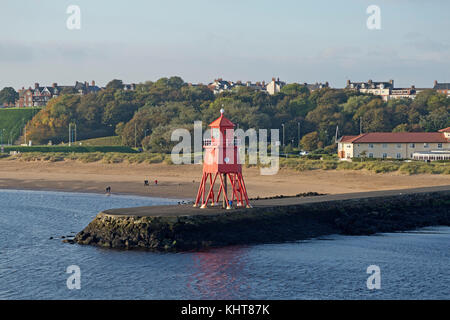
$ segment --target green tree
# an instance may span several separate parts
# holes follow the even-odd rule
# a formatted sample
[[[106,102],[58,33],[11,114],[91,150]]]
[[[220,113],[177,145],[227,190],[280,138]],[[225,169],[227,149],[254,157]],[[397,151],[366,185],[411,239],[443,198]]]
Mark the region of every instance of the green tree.
[[[319,149],[319,135],[318,133],[314,131],[305,135],[301,140],[301,145],[304,150],[308,151],[312,151],[317,149],[318,147]]]
[[[123,89],[123,81],[121,80],[115,79],[111,81],[106,85],[106,89],[116,90],[120,90]]]
[[[10,87],[4,87],[0,92],[0,104],[4,104],[2,103],[9,104],[14,104],[19,97],[18,93],[16,92],[14,88]]]

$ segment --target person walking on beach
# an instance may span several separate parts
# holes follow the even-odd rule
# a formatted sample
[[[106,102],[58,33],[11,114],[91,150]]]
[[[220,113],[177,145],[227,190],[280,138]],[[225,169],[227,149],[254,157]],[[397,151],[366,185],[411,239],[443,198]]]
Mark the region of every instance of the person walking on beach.
[[[108,186],[106,188],[106,194],[109,195],[111,194],[111,188],[112,187]]]

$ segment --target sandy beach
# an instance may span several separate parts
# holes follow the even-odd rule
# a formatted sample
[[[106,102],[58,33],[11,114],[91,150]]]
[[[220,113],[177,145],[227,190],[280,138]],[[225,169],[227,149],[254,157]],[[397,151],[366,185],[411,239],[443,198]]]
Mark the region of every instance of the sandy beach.
[[[49,162],[40,161],[32,162],[5,159],[0,161],[0,189],[49,190],[104,193],[106,186],[111,186],[113,193],[184,199],[189,199],[195,197],[201,175],[202,169],[201,165],[186,165],[182,166],[161,164],[123,164],[83,163],[75,161]],[[244,169],[244,175],[250,197],[264,197],[278,195],[293,195],[305,192],[316,192],[330,194],[334,194],[369,191],[402,189],[446,185],[450,185],[450,175],[421,175],[377,174],[360,171],[319,170],[300,172],[284,169],[280,170],[278,174],[273,176],[262,176],[257,168]],[[147,178],[150,182],[150,187],[145,187],[144,182]],[[154,180],[158,180],[158,185],[154,185]]]

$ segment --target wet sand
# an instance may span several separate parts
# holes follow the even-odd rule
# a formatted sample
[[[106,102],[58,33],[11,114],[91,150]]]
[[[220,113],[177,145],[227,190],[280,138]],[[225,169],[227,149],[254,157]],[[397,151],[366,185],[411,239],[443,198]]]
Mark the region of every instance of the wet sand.
[[[104,193],[107,186],[111,186],[113,193],[128,194],[157,197],[185,199],[191,199],[195,197],[200,180],[202,171],[201,165],[186,165],[182,166],[161,164],[125,164],[83,163],[75,161],[47,162],[42,161],[30,162],[16,160],[2,159],[0,163],[0,189],[47,190]],[[299,193],[312,192],[331,194],[338,194],[370,191],[391,190],[437,186],[450,185],[450,176],[425,174],[408,176],[395,173],[387,174],[376,174],[363,171],[329,170],[331,171],[318,170],[301,172],[283,169],[273,176],[262,176],[257,168],[244,168],[244,176],[250,197],[265,197],[277,195],[295,195]],[[150,187],[145,187],[143,183],[146,179],[150,181]],[[154,185],[154,180],[158,180],[158,185]]]

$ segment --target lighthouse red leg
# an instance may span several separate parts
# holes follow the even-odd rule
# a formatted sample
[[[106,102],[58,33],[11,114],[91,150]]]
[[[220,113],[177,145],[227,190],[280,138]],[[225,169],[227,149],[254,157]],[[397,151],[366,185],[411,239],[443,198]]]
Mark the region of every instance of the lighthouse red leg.
[[[216,173],[214,177],[214,179],[212,179],[212,173],[210,176],[210,184],[211,182],[210,188],[206,202],[207,203],[211,198],[212,204],[213,207],[215,205],[214,198],[214,187],[218,173]]]
[[[245,183],[243,177],[241,173],[238,174],[241,181],[241,186],[242,184],[245,199],[247,207],[247,208],[251,208],[251,206],[249,202],[246,188]]]
[[[202,204],[201,208],[205,208],[206,206],[205,197],[206,193],[206,189],[207,179],[209,174],[207,173],[206,175],[205,173],[203,186],[202,193]]]
[[[216,203],[219,203],[220,196],[222,191],[222,186],[220,183],[219,190],[217,196]]]
[[[232,187],[232,191],[231,195],[232,197],[231,201],[234,202],[235,198],[234,188],[233,181],[231,175],[232,174],[227,174],[228,177],[230,181],[230,183]]]
[[[238,174],[237,177],[237,184],[239,188],[240,198],[241,202],[241,206],[243,206],[244,205],[243,200],[244,202],[243,189],[242,184],[240,179]]]
[[[232,180],[234,180],[231,175],[232,174],[229,174],[227,175],[230,181],[232,188],[232,200],[234,203],[234,199],[238,200],[238,197],[236,191],[236,186],[235,181]]]
[[[197,207],[199,203],[200,199],[202,195],[201,193],[203,189],[203,185],[205,180],[205,173],[203,173],[199,188],[196,199],[196,201],[194,205],[194,207]]]
[[[237,189],[238,201],[237,205],[239,206],[243,206],[244,205],[243,202],[242,188],[241,188],[239,180],[236,173],[235,175],[234,173],[235,184]]]
[[[243,207],[245,206],[244,201],[244,188],[243,188],[240,180],[238,174],[237,177],[240,187],[240,191],[241,205]]]
[[[226,191],[225,193],[225,188],[224,183],[225,183],[223,178],[222,175],[219,174],[221,182],[222,188],[224,190],[223,194],[225,201],[227,210],[228,209],[230,209],[228,197]]]
[[[235,174],[233,173],[234,174],[230,174],[230,180],[233,187],[233,197],[232,201],[234,202],[235,197],[236,199],[236,203],[239,204],[239,195],[237,191],[237,184]]]

